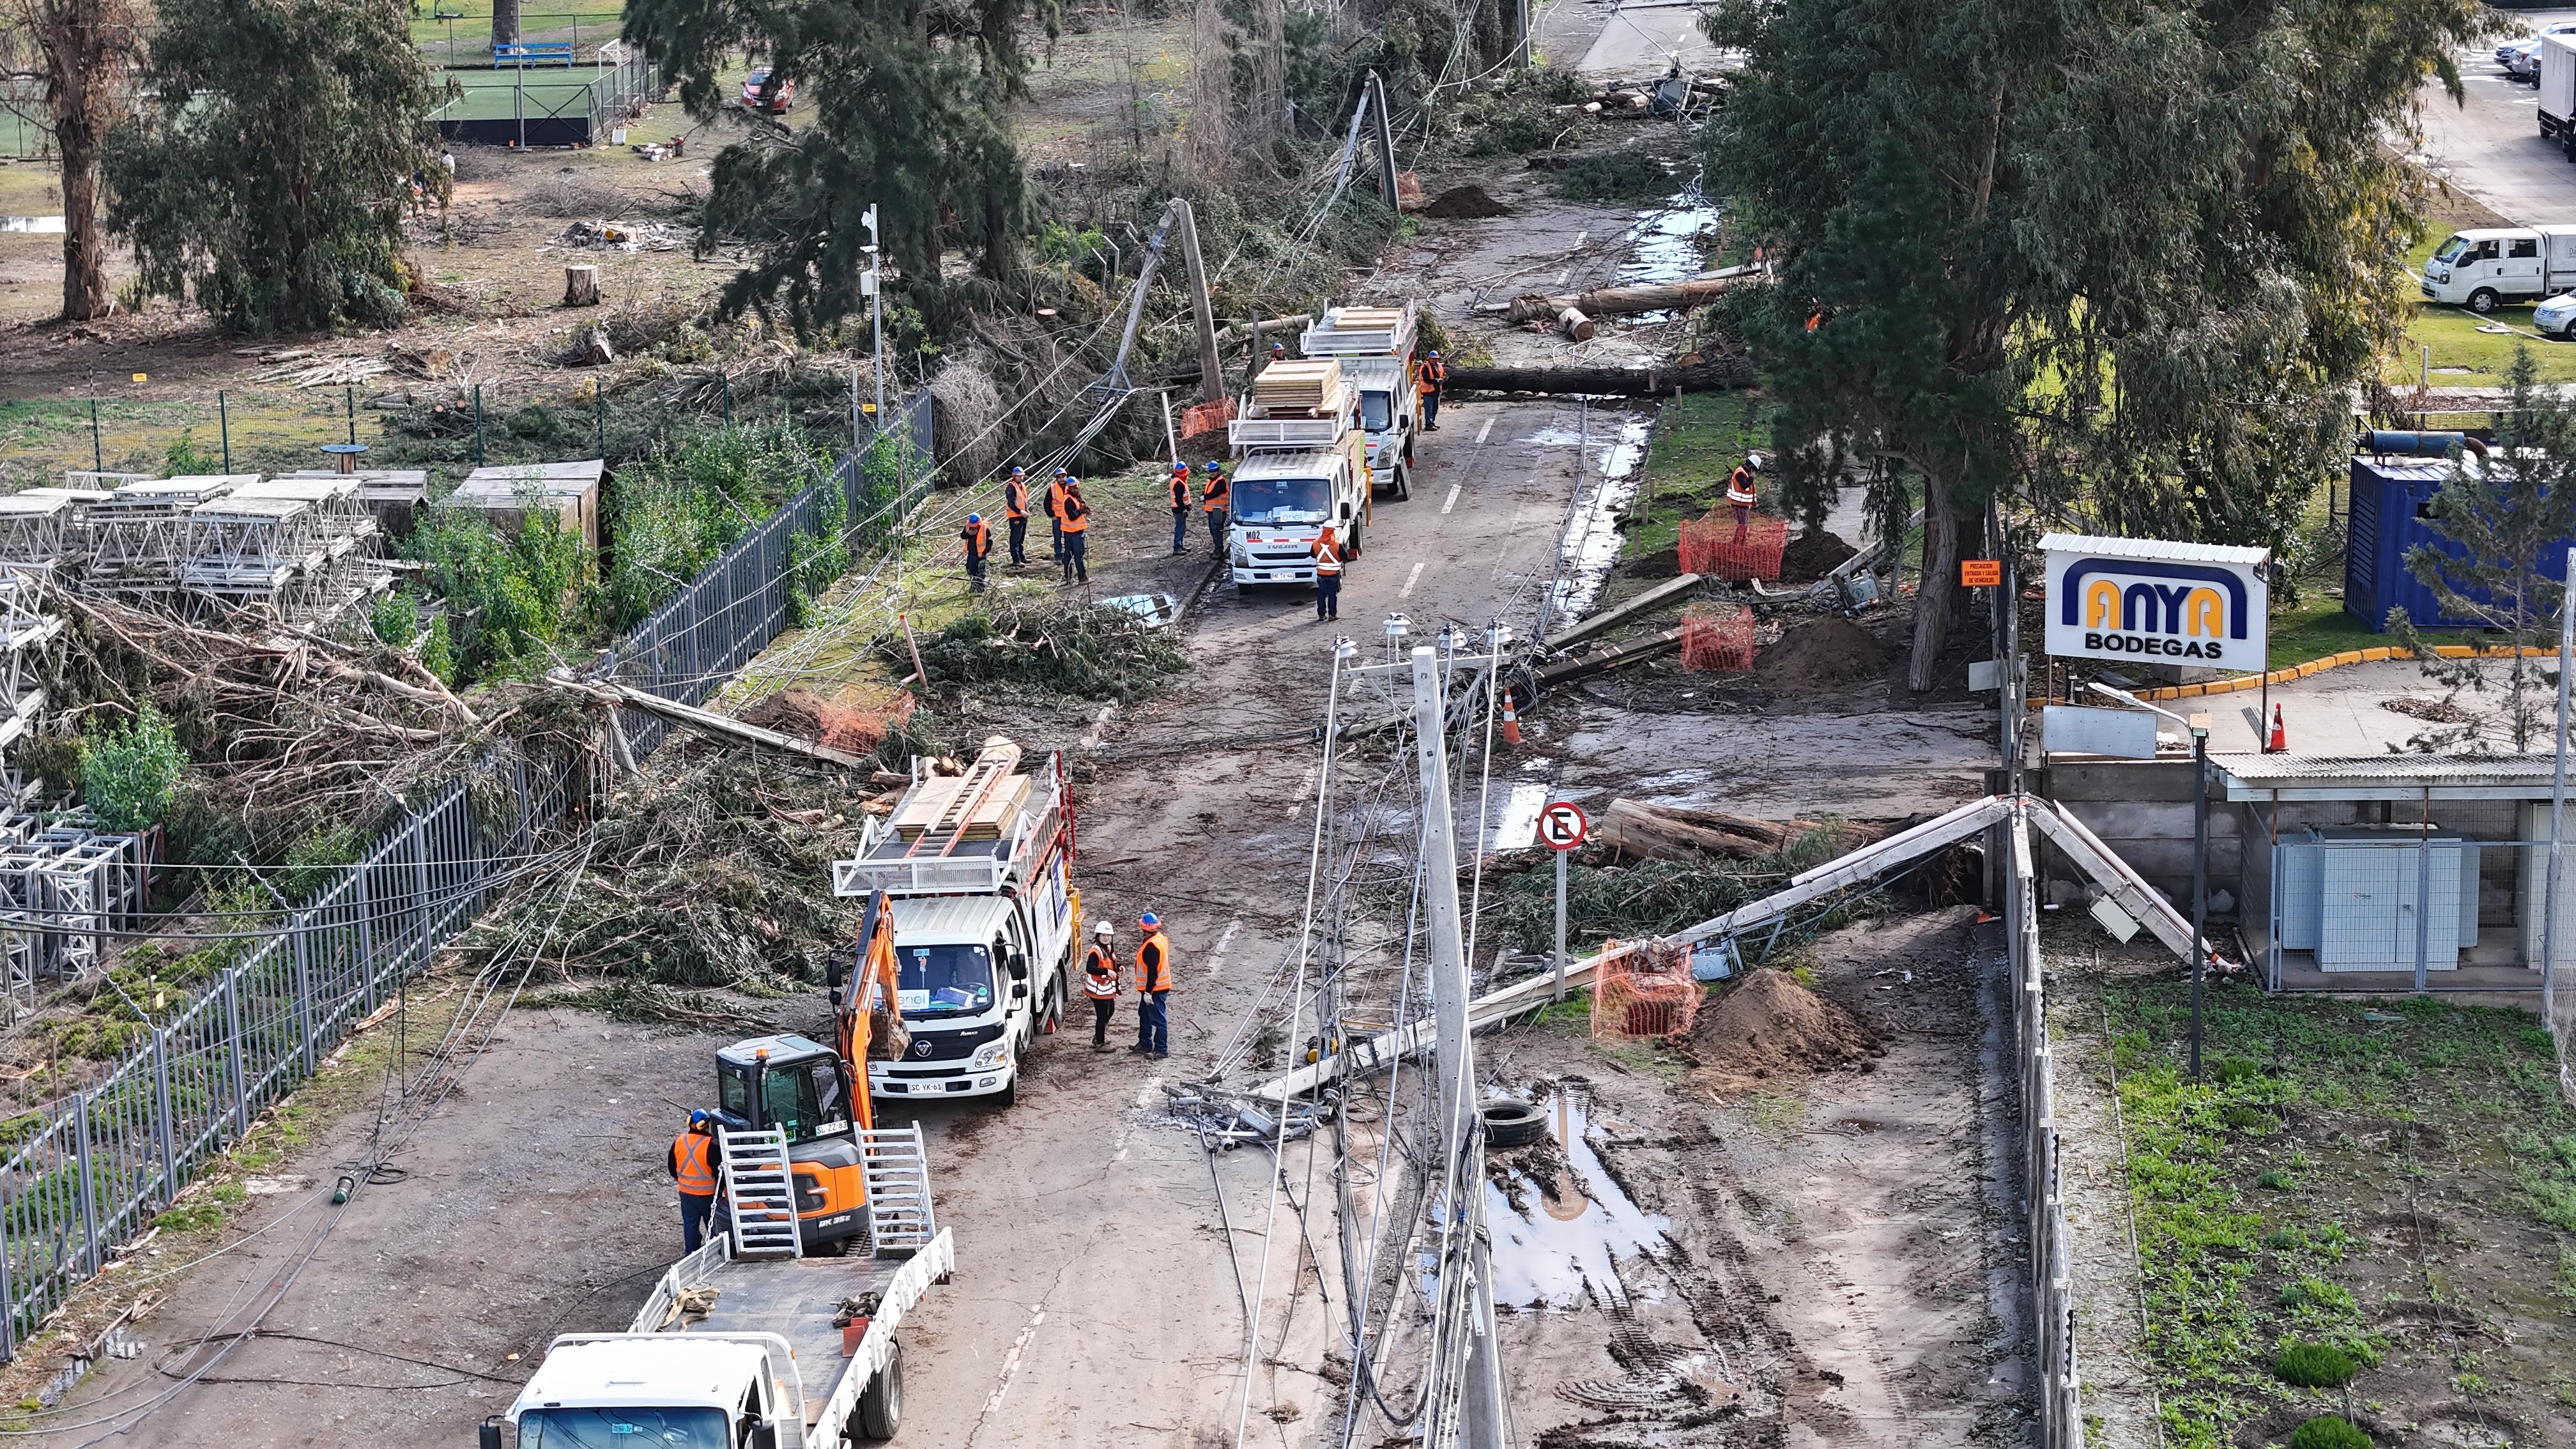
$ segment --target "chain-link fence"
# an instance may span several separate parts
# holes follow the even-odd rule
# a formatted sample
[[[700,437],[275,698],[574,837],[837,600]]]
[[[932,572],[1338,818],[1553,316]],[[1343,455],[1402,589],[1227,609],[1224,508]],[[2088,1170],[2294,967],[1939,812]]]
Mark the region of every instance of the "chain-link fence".
[[[254,1118],[304,1080],[350,1031],[473,919],[537,852],[544,829],[564,817],[588,779],[577,766],[535,774],[519,763],[496,793],[457,783],[379,838],[371,850],[265,935],[205,993],[159,1025],[95,1084],[0,1127],[0,1356],[12,1356],[45,1319],[173,1201],[209,1158],[246,1132]],[[690,703],[704,699],[789,624],[792,590],[818,591],[817,565],[899,548],[902,517],[929,488],[930,399],[923,393],[898,410],[888,445],[845,458],[829,478],[795,497],[608,653],[604,666],[624,682]],[[660,721],[625,711],[629,746],[641,758],[663,738]]]
[[[2011,992],[2018,1086],[2024,1135],[2022,1175],[2032,1279],[2033,1325],[2037,1348],[2040,1449],[2081,1449],[2085,1437],[2076,1354],[2069,1236],[2062,1204],[2058,1131],[2046,995],[2046,974],[2039,933],[2041,891],[2030,827],[2018,806],[2009,825],[2009,866],[2005,879],[2008,988]]]

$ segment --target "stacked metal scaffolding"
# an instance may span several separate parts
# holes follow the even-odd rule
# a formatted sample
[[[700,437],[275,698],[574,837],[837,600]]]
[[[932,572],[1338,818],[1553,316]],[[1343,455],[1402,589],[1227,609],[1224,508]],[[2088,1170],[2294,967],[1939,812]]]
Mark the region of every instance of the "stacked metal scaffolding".
[[[0,562],[51,567],[60,563],[71,550],[75,508],[67,490],[37,489],[0,497]]]
[[[259,500],[286,500],[310,506],[299,527],[311,544],[275,602],[282,617],[299,622],[326,622],[390,589],[392,570],[378,554],[379,520],[363,498],[363,481],[355,475],[276,477],[236,489],[230,501],[236,506]]]
[[[83,579],[85,586],[103,591],[169,600],[179,583],[180,569],[188,557],[188,519],[196,507],[221,498],[257,475],[187,477],[130,482],[91,506],[86,530],[89,556]]]

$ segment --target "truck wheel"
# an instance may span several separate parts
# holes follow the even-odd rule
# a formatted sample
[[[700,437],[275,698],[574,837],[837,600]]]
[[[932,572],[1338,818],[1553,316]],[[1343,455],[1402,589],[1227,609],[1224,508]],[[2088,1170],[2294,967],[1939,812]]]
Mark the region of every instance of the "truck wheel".
[[[2468,308],[2474,313],[2481,315],[2492,313],[2499,303],[2499,295],[2493,289],[2481,287],[2472,292],[2467,301]]]
[[[1401,464],[1394,470],[1394,486],[1391,495],[1398,501],[1410,501],[1410,467]]]
[[[1012,1070],[1009,1083],[1002,1089],[997,1098],[998,1106],[1010,1107],[1016,1104],[1019,1081],[1019,1053],[1015,1051],[1010,1057],[1008,1064]]]
[[[900,1424],[902,1409],[902,1347],[897,1340],[885,1364],[871,1379],[862,1394],[857,1411],[857,1431],[861,1437],[876,1440],[888,1440],[895,1436]]]
[[[1039,1023],[1040,1034],[1054,1035],[1060,1028],[1066,1009],[1066,978],[1060,971],[1048,990],[1047,1003]]]

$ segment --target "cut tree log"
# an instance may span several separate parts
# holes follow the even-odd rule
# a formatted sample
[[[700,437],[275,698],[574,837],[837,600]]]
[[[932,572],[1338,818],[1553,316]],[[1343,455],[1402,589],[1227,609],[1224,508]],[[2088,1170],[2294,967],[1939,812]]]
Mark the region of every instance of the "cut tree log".
[[[1668,397],[1673,394],[1740,390],[1754,385],[1756,375],[1748,359],[1727,357],[1686,367],[1659,366],[1633,370],[1610,368],[1519,368],[1450,366],[1446,390],[1451,393],[1475,392],[1648,397]]]
[[[1571,341],[1584,342],[1592,340],[1596,333],[1595,325],[1584,312],[1572,307],[1567,307],[1558,314],[1557,320]]]
[[[548,681],[561,688],[599,699],[606,703],[630,705],[690,729],[855,770],[874,771],[873,762],[848,753],[659,697],[612,680],[595,685],[557,678]]]
[[[589,263],[565,266],[565,284],[564,306],[596,306],[601,300],[598,267]]]
[[[1521,323],[1558,316],[1568,309],[1577,309],[1593,317],[1628,315],[1656,311],[1688,309],[1715,301],[1741,278],[1719,277],[1659,285],[1597,289],[1577,294],[1553,295],[1530,294],[1516,298],[1505,308],[1506,321]]]

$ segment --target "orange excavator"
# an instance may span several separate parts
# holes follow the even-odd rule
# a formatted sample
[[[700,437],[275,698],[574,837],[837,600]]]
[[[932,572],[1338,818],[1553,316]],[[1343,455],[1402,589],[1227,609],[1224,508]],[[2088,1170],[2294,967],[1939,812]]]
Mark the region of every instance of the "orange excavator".
[[[785,1135],[803,1253],[836,1256],[869,1227],[865,1134],[875,1127],[866,1062],[899,1058],[910,1041],[898,1007],[892,901],[881,890],[869,898],[858,939],[855,972],[847,974],[836,960],[828,976],[838,1041],[830,1047],[794,1033],[739,1041],[719,1051],[717,1120],[734,1132],[778,1130]]]

